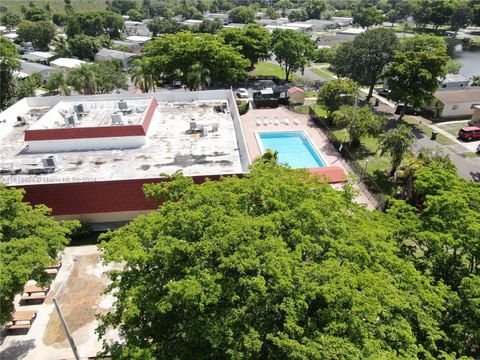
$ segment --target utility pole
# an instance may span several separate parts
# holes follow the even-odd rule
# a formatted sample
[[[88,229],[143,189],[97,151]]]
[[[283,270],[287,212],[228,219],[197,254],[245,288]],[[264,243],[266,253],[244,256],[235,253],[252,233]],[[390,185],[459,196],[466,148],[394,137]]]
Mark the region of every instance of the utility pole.
[[[80,360],[80,355],[79,357],[78,351],[69,330],[62,313],[59,305],[57,302],[56,298],[53,298],[53,302],[54,304],[60,319],[60,321],[64,330],[68,340],[73,353],[76,360]]]

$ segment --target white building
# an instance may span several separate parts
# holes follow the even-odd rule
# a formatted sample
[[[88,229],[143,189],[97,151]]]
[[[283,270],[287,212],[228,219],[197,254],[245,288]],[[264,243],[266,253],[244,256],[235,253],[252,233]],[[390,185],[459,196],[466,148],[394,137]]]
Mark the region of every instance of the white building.
[[[427,108],[432,111],[434,116],[438,118],[469,118],[473,113],[475,106],[480,105],[480,87],[468,87],[468,88],[449,90],[444,90],[438,91],[434,94],[435,100]]]
[[[55,68],[61,68],[66,70],[70,70],[77,67],[87,62],[78,59],[68,58],[59,58],[55,60],[50,62],[50,65]]]
[[[459,74],[447,74],[444,79],[440,79],[440,85],[439,90],[446,90],[462,88],[467,87],[469,83],[469,80],[463,76]]]
[[[135,54],[122,51],[108,49],[103,47],[99,52],[95,54],[95,61],[110,60],[119,60],[122,70],[128,70],[131,66],[131,61],[135,56]]]

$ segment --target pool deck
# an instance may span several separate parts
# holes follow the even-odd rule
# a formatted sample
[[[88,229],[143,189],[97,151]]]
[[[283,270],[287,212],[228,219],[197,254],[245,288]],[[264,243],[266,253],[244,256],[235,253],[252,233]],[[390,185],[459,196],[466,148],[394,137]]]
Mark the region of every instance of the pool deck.
[[[250,156],[252,160],[261,156],[261,150],[257,140],[256,133],[263,132],[286,131],[303,131],[307,134],[314,146],[319,152],[327,167],[309,169],[310,173],[322,176],[326,176],[330,184],[336,184],[335,188],[341,187],[341,183],[345,182],[346,176],[350,170],[342,159],[340,154],[330,143],[327,138],[316,125],[312,122],[307,114],[301,114],[290,111],[284,107],[260,109],[251,109],[245,114],[240,117],[245,139]],[[375,205],[370,201],[368,196],[362,192],[358,186],[353,187],[360,191],[356,199],[356,202],[365,204],[370,209],[374,209]],[[286,125],[284,120],[288,118],[290,124]],[[257,126],[257,119],[261,124]],[[276,119],[278,124],[274,125]],[[299,124],[294,124],[296,120]],[[267,119],[267,125],[264,124]]]
[[[308,115],[295,113],[283,107],[271,109],[257,109],[249,110],[245,115],[241,116],[241,120],[248,149],[251,158],[254,159],[261,156],[261,150],[256,137],[256,133],[263,132],[288,131],[304,131],[308,135],[314,146],[320,153],[321,158],[325,161],[326,166],[336,166],[343,167],[339,160],[339,154],[320,133],[318,127],[310,120]],[[265,118],[269,121],[269,125],[264,125]],[[289,119],[289,126],[284,123],[285,119]],[[257,119],[261,120],[261,125],[257,125]],[[275,119],[280,123],[275,126]],[[294,124],[295,119],[298,121],[298,125]]]

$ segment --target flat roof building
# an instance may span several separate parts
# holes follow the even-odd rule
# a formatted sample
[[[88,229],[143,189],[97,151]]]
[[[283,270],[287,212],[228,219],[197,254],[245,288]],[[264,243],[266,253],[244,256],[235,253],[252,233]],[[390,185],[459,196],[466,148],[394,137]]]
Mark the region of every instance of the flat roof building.
[[[82,60],[71,58],[59,58],[50,62],[50,65],[55,68],[60,68],[68,70],[78,67],[86,62]]]
[[[8,186],[25,188],[26,193],[25,200],[35,204],[45,204],[53,209],[52,214],[60,218],[76,218],[89,223],[125,221],[154,208],[156,204],[146,201],[142,189],[144,183],[166,181],[160,174],[172,174],[179,170],[199,182],[224,175],[240,175],[246,173],[251,162],[245,142],[233,93],[229,90],[194,92],[166,92],[147,94],[137,94],[26,98],[0,113],[0,181]]]
[[[118,60],[123,70],[127,70],[131,67],[130,64],[131,60],[135,57],[136,54],[123,51],[114,50],[105,48],[101,48],[95,55],[95,61],[110,60]]]

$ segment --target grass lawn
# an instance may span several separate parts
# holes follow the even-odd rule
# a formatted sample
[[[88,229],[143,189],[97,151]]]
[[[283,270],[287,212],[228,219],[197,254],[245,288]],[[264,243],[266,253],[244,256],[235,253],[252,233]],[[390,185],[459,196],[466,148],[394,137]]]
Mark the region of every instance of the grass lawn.
[[[312,106],[315,112],[318,117],[326,117],[327,115],[327,110],[321,105],[316,104]]]
[[[460,129],[464,127],[468,126],[468,121],[459,121],[461,122],[456,122],[454,123],[442,125],[441,123],[436,124],[437,126],[455,136],[457,136]]]
[[[296,113],[303,114],[309,114],[309,108],[311,107],[304,105],[300,105],[302,106],[295,106],[291,108],[290,109]]]
[[[314,68],[309,68],[310,71],[323,78],[332,78],[334,77],[333,74],[330,73],[322,69]]]
[[[97,0],[71,0],[72,4],[75,10],[80,12],[85,11],[98,11],[105,10],[106,6],[105,1]],[[22,5],[28,6],[28,1],[14,0],[1,0],[0,4],[8,8],[8,11],[15,12],[19,13]],[[54,12],[59,12],[64,13],[64,0],[50,0],[50,5]],[[44,6],[47,2],[47,0],[36,0],[34,2],[36,6],[40,8],[44,8]]]
[[[279,65],[271,63],[264,62],[260,62],[256,64],[255,68],[250,74],[254,76],[276,76],[283,80],[285,79],[285,72]],[[290,74],[290,81],[294,82],[301,81],[295,74]]]
[[[431,138],[432,132],[431,128],[415,118],[409,116],[405,116],[403,119],[404,122],[413,126],[418,130],[428,137]],[[454,141],[441,134],[437,134],[436,141],[440,144],[445,145],[449,145],[456,144]]]
[[[306,97],[316,97],[318,96],[318,92],[316,91],[307,91],[306,93]]]
[[[312,63],[312,65],[317,66],[322,66],[327,67],[331,65],[328,63]]]
[[[351,158],[356,162],[358,167],[365,169],[370,178],[383,194],[390,195],[394,195],[395,187],[383,170],[390,168],[390,162],[388,158],[380,156],[378,151],[378,142],[377,138],[371,137],[366,137],[362,139],[360,148],[352,149],[347,146],[346,150]],[[350,140],[347,132],[345,129],[333,130],[333,132],[336,138],[345,144]],[[370,189],[375,192],[375,189]]]
[[[480,158],[480,153],[470,152],[464,152],[466,153],[462,153],[461,156],[465,158],[478,158],[476,157]]]

